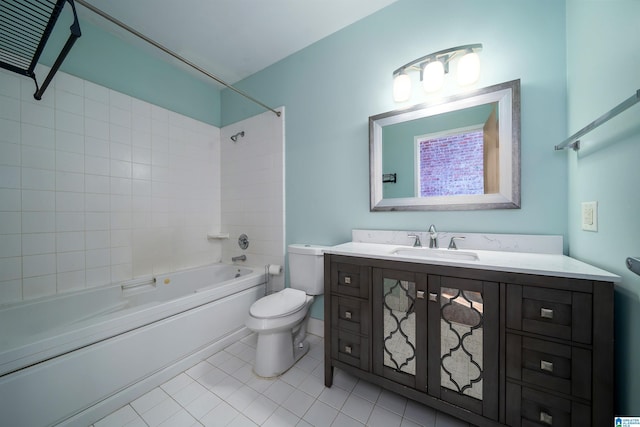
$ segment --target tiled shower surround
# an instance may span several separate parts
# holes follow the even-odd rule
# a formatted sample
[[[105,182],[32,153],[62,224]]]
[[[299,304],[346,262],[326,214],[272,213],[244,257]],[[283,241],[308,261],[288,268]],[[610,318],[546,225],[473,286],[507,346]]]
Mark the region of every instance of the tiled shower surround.
[[[221,231],[221,129],[58,71],[41,102],[33,99],[34,85],[30,79],[2,71],[0,75],[0,304],[128,280],[218,261],[222,259],[222,241],[207,240],[208,233]],[[282,165],[274,175],[282,176]]]
[[[247,256],[247,264],[257,266],[272,264],[284,265],[284,143],[283,127],[285,113],[283,106],[281,118],[269,111],[227,126],[221,129],[221,203],[222,231],[229,234],[231,238],[222,241],[223,262],[230,262],[232,257],[243,254]],[[276,291],[284,288],[284,274],[269,277],[269,291]],[[249,237],[249,247],[243,251],[238,244],[238,236],[244,233]],[[238,137],[234,143],[230,137],[244,131],[244,136]]]

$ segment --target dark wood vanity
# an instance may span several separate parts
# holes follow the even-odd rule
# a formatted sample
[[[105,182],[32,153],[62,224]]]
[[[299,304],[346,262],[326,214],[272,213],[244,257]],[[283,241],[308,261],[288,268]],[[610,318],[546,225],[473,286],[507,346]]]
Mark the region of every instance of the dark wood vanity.
[[[613,282],[402,261],[326,253],[325,261],[325,386],[332,386],[334,367],[478,426],[609,426],[613,418],[613,287]]]

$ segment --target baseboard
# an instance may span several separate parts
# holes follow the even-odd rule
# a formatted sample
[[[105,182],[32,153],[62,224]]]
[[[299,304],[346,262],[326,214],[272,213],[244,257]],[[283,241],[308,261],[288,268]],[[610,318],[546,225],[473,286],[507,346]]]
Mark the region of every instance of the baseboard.
[[[320,337],[324,337],[324,322],[325,321],[311,317],[310,316],[307,327],[307,332]]]

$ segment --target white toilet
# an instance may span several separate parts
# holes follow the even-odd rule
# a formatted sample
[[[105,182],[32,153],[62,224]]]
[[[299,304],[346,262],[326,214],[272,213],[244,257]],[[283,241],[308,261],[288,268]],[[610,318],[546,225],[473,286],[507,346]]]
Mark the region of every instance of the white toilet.
[[[288,246],[290,281],[290,287],[262,298],[252,304],[246,324],[247,328],[258,334],[254,372],[261,377],[275,377],[285,372],[309,350],[309,344],[305,339],[309,310],[315,295],[324,294],[324,264],[323,257],[325,246],[293,244]]]

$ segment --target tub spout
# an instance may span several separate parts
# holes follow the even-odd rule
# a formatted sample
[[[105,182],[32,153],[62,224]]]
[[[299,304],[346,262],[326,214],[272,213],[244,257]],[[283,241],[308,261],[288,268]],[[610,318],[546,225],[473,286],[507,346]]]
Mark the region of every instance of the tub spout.
[[[232,262],[241,261],[246,261],[246,255],[243,254],[243,255],[232,257]]]

